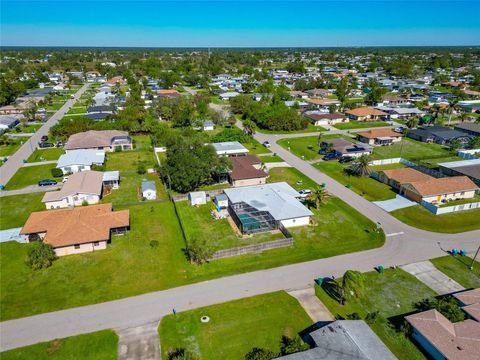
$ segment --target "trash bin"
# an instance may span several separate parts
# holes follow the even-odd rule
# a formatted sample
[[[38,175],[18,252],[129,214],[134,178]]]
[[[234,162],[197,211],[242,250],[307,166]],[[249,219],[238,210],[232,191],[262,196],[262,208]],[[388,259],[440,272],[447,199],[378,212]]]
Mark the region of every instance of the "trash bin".
[[[315,283],[320,286],[322,286],[324,279],[323,277],[320,277],[315,279]]]
[[[458,254],[458,250],[454,248],[454,249],[451,250],[451,254],[455,256],[456,255]]]
[[[384,267],[381,265],[380,264],[377,268],[377,270],[379,273],[383,273],[384,271]]]

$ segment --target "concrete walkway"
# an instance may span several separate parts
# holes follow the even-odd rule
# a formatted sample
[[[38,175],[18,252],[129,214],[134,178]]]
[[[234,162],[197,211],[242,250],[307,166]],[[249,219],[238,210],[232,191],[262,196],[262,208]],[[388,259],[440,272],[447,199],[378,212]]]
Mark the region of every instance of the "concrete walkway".
[[[309,287],[304,289],[290,291],[288,294],[297,299],[300,304],[312,320],[316,323],[320,321],[331,321],[335,320],[333,316],[325,306],[319,299],[315,294],[315,291],[313,287]]]
[[[398,194],[397,194],[395,198],[393,199],[386,200],[382,201],[378,201],[372,202],[376,205],[388,212],[390,212],[415,205],[417,205],[417,203],[406,198]]]
[[[448,294],[459,291],[464,290],[464,287],[463,287],[455,281],[447,276],[436,268],[430,261],[422,261],[420,262],[414,263],[402,266],[401,268],[414,276],[419,280],[436,292],[441,295]]]
[[[269,162],[264,164],[266,169],[269,170],[273,168],[284,167],[291,167],[288,163],[284,162]]]
[[[61,189],[63,184],[59,183],[55,185],[45,186],[41,187],[37,185],[31,185],[21,189],[13,190],[4,190],[0,191],[0,197],[12,196],[17,195],[21,195],[39,192],[43,192]]]
[[[117,329],[116,331],[119,337],[118,358],[120,360],[161,360],[160,347],[160,341],[158,333],[158,322],[154,322],[135,327],[122,329]]]

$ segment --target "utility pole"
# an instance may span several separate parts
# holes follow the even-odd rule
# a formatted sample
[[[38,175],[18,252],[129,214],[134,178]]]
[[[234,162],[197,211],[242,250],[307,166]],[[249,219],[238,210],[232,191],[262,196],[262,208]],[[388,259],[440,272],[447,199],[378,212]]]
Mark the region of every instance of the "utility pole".
[[[471,263],[470,270],[473,270],[473,266],[475,262],[475,260],[480,251],[480,244],[473,258]]]

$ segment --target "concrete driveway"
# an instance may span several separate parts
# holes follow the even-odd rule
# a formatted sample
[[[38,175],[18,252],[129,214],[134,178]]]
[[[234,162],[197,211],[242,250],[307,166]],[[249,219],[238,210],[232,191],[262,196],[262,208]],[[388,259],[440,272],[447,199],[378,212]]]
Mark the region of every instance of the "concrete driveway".
[[[57,190],[62,188],[63,184],[62,183],[58,183],[55,185],[45,186],[31,185],[21,189],[13,190],[1,190],[0,193],[0,197],[3,197],[17,195],[21,195],[39,192],[43,192]]]
[[[464,287],[463,287],[455,281],[440,271],[429,261],[422,261],[420,262],[412,263],[407,265],[401,266],[401,268],[417,278],[419,280],[436,292],[441,295],[453,293],[459,291],[464,290]]]
[[[382,201],[378,201],[372,202],[376,205],[388,212],[391,212],[395,210],[404,208],[416,205],[417,203],[397,194],[396,198]]]
[[[120,360],[161,360],[160,349],[160,341],[157,329],[159,324],[157,321],[140,326],[123,329],[117,329],[116,331],[119,337],[118,358]]]

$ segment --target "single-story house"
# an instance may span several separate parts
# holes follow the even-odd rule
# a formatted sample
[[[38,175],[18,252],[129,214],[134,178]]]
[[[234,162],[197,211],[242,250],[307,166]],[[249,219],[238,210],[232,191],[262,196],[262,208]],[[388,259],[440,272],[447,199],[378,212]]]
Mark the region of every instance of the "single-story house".
[[[70,207],[80,206],[85,203],[89,205],[98,203],[101,199],[103,184],[103,173],[101,172],[87,170],[70,175],[60,190],[54,191],[46,192],[42,200],[47,209],[56,209]]]
[[[20,118],[16,116],[4,115],[0,115],[0,130],[12,129],[13,128],[18,125],[20,121],[19,119]]]
[[[203,123],[203,130],[206,131],[213,131],[215,126],[214,122],[210,120],[205,120]]]
[[[122,150],[133,150],[133,140],[128,136],[128,132],[115,130],[103,130],[99,131],[95,130],[90,130],[88,131],[74,134],[70,136],[64,147],[66,152],[79,149],[94,149],[103,150],[107,152],[112,151],[118,148]]]
[[[107,188],[116,189],[120,188],[119,187],[120,179],[119,171],[107,171],[103,173],[103,186]]]
[[[59,168],[66,174],[74,173],[87,170],[91,170],[93,165],[102,165],[105,161],[105,153],[103,150],[84,149],[80,150],[73,150],[65,154],[61,155],[57,163],[57,168]]]
[[[24,236],[25,240],[28,242],[40,240],[54,248],[55,253],[59,256],[95,251],[105,249],[111,238],[111,234],[124,234],[128,230],[130,225],[129,218],[129,210],[112,211],[112,203],[89,206],[36,212],[31,213],[20,233]]]
[[[203,205],[207,203],[207,196],[205,192],[206,191],[199,191],[195,192],[190,192],[188,196],[188,200],[189,200],[191,206],[194,206]]]
[[[308,99],[307,102],[311,104],[313,106],[319,108],[333,106],[338,106],[341,104],[339,100],[333,99]]]
[[[157,91],[157,93],[158,97],[169,98],[176,98],[180,96],[181,95],[177,90],[173,89],[161,89]]]
[[[87,113],[107,113],[112,114],[114,109],[112,106],[109,106],[103,105],[101,106],[91,106],[87,108]]]
[[[230,142],[226,142],[212,143],[212,145],[215,149],[217,155],[222,156],[226,155],[227,156],[232,156],[243,155],[248,154],[249,150],[243,146],[240,142],[236,141],[232,141]]]
[[[390,186],[396,190],[399,191],[402,185],[408,183],[414,183],[418,182],[427,181],[434,179],[432,176],[423,173],[419,171],[412,168],[399,168],[397,169],[393,169],[380,171],[378,180]]]
[[[472,136],[480,136],[480,123],[470,123],[464,122],[466,123],[461,123],[454,126],[454,129],[468,134]]]
[[[325,97],[332,94],[332,91],[327,89],[311,89],[306,91],[307,94],[312,97]]]
[[[420,203],[424,201],[435,204],[453,200],[473,198],[479,189],[479,187],[466,176],[453,176],[455,177],[435,178],[425,181],[406,183],[401,186],[400,193],[410,199]]]
[[[267,179],[268,175],[265,171],[261,170],[262,163],[256,156],[252,155],[245,155],[247,156],[230,157],[233,166],[232,170],[229,174],[229,179],[231,184],[235,187],[256,185],[265,184]]]
[[[422,127],[409,131],[407,136],[412,139],[424,142],[432,142],[443,145],[448,145],[452,140],[457,140],[464,145],[468,143],[472,137],[472,136],[462,131],[454,130],[446,127],[436,126],[430,126],[428,127]]]
[[[307,335],[307,341],[313,345],[311,349],[304,351],[295,353],[277,358],[284,360],[344,360],[348,359],[363,360],[393,360],[397,359],[373,331],[363,320],[337,320],[322,325],[317,329]]]
[[[230,99],[239,95],[241,94],[238,92],[226,92],[219,95],[220,99],[226,101]]]
[[[308,93],[300,91],[294,91],[296,90],[288,92],[290,93],[288,94],[293,97],[303,99],[307,99],[309,97]]]
[[[346,116],[351,120],[358,121],[368,121],[389,120],[389,114],[385,112],[372,108],[366,107],[361,108],[357,108],[345,111]]]
[[[480,157],[479,159],[463,160],[443,163],[439,163],[438,166],[441,173],[450,176],[467,176],[474,182],[480,185]]]
[[[452,295],[459,301],[459,305],[466,314],[470,318],[477,321],[480,321],[480,287],[475,289],[467,290],[456,293]]]
[[[155,200],[156,198],[156,186],[154,181],[149,181],[143,180],[141,185],[142,197],[148,200]]]
[[[381,146],[390,145],[396,142],[401,141],[403,135],[399,133],[395,132],[389,128],[385,128],[383,129],[374,129],[362,132],[357,132],[357,137],[360,142],[365,143],[371,145],[377,145]]]
[[[432,359],[439,360],[447,359],[464,360],[471,360],[479,358],[480,350],[480,323],[472,319],[468,319],[453,323],[438,311],[434,309],[410,315],[404,318],[412,327],[412,337]]]
[[[363,155],[369,155],[372,153],[372,149],[369,145],[363,144],[356,144],[346,139],[340,138],[331,139],[323,140],[320,146],[321,150],[329,150],[339,155],[344,156],[359,157]]]
[[[285,182],[275,183],[226,189],[223,191],[228,198],[229,207],[228,208],[230,215],[242,233],[248,234],[273,230],[282,226],[286,228],[300,226],[309,225],[310,217],[314,214],[298,200],[300,194]]]
[[[385,105],[386,104],[393,106],[397,106],[409,103],[409,100],[406,98],[399,96],[390,95],[386,95],[382,97],[382,101]]]
[[[344,115],[339,113],[328,113],[324,114],[312,113],[311,113],[304,115],[312,121],[315,126],[332,125],[339,123],[345,122],[349,122],[348,118]]]
[[[84,117],[95,121],[99,121],[104,120],[112,116],[112,114],[110,113],[103,112],[100,112],[96,113],[88,113],[82,116]]]
[[[389,114],[389,119],[394,119],[407,120],[413,117],[417,116],[419,117],[425,115],[425,112],[416,108],[396,107],[380,106],[376,106],[375,109],[382,111]]]

